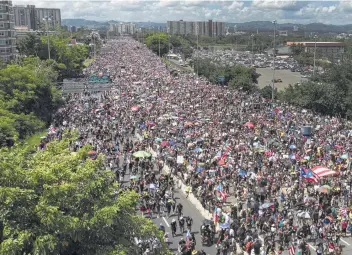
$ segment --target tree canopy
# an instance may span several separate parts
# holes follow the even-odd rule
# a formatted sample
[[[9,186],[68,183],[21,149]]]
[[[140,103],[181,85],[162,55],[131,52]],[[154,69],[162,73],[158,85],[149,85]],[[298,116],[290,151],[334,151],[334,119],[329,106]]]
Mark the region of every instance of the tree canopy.
[[[239,64],[231,66],[229,65],[223,66],[214,62],[210,59],[199,59],[194,61],[194,68],[195,72],[198,71],[199,75],[207,77],[211,82],[226,85],[228,85],[233,88],[238,89],[242,89],[248,91],[252,91],[256,90],[257,86],[256,86],[259,75],[256,73],[254,68],[249,68]],[[224,80],[223,81],[219,79],[219,76],[223,76]]]
[[[97,160],[90,160],[88,156],[89,146],[84,147],[77,152],[72,152],[68,149],[70,141],[69,134],[66,134],[63,140],[50,143],[46,150],[33,153],[25,147],[17,145],[11,148],[0,148],[0,217],[3,222],[0,254],[86,254],[119,254],[123,255],[135,254],[134,238],[146,238],[155,235],[162,239],[156,225],[149,220],[136,214],[136,205],[140,195],[132,191],[122,191],[114,180],[112,170],[103,168],[103,159],[101,155]],[[169,254],[164,245],[161,254]]]
[[[37,57],[25,58],[21,65],[10,64],[0,70],[0,115],[2,120],[0,124],[0,146],[7,145],[17,139],[22,139],[26,136],[34,133],[43,128],[45,124],[51,121],[52,114],[61,103],[60,93],[55,86],[57,75],[51,62],[39,60]]]
[[[80,44],[70,45],[71,37],[64,33],[60,33],[53,35],[49,36],[31,33],[28,33],[25,37],[19,40],[17,46],[20,54],[28,57],[31,56],[36,56],[43,60],[47,60],[49,57],[48,47],[47,42],[49,37],[50,51],[50,58],[55,61],[56,65],[56,69],[59,74],[59,80],[62,80],[64,78],[74,76],[77,74],[81,73],[84,68],[83,62],[88,58],[88,45],[84,44]]]
[[[317,75],[308,81],[301,84],[291,85],[279,94],[280,99],[289,103],[292,104],[311,109],[322,114],[335,115],[348,118],[352,118],[352,75],[350,71],[352,67],[352,61],[346,60],[329,68],[324,74]]]
[[[159,47],[160,49],[160,56],[162,56],[168,53],[168,46],[169,48],[168,39],[168,35],[165,33],[152,33],[147,36],[145,40],[146,45],[151,49],[154,53],[159,54]]]

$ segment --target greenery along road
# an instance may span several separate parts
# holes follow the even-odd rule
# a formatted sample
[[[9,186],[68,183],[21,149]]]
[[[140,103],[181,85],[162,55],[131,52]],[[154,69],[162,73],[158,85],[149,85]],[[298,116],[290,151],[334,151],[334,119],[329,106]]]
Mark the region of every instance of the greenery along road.
[[[55,35],[50,35],[50,53],[51,59],[48,59],[47,37],[32,33],[30,33],[24,38],[18,42],[18,49],[22,57],[15,63],[1,64],[0,73],[0,146],[12,146],[16,140],[23,140],[25,137],[41,130],[52,120],[52,115],[62,103],[61,98],[61,91],[56,90],[56,83],[61,81],[66,78],[80,74],[85,66],[85,61],[88,57],[88,49],[89,39],[85,44],[69,45],[72,35],[62,32]]]
[[[0,150],[0,221],[0,254],[80,254],[91,255],[95,254],[116,255],[129,255],[134,254],[136,248],[133,244],[134,237],[146,238],[155,235],[162,239],[156,225],[149,220],[136,214],[136,206],[139,195],[133,191],[122,191],[114,180],[114,173],[110,170],[104,170],[102,155],[96,160],[90,160],[87,153],[91,148],[87,146],[76,152],[69,150],[70,141],[76,141],[77,137],[65,134],[63,140],[50,143],[45,151],[34,152],[30,146],[15,146],[9,149],[5,147]],[[161,254],[169,255],[165,245]]]

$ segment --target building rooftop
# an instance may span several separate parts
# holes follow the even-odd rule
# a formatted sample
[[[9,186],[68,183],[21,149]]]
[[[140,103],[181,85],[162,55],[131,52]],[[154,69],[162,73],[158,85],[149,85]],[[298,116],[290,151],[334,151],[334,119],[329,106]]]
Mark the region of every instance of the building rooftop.
[[[344,43],[342,42],[316,42],[312,41],[314,42],[287,42],[286,45],[289,46],[296,44],[296,45],[301,44],[307,47],[312,47],[316,45],[318,47],[340,47],[344,46]]]

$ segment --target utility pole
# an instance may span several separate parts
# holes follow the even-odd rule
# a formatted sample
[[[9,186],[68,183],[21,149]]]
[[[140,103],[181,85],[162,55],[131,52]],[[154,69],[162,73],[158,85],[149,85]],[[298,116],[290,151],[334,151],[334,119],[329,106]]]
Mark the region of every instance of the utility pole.
[[[314,35],[315,43],[314,49],[314,53],[313,68],[313,77],[315,75],[316,65],[316,47],[317,39],[317,35]]]
[[[251,63],[252,67],[253,65],[254,52],[254,48],[253,45],[254,47],[253,43],[254,39],[253,41],[254,35],[255,34],[251,34],[251,42],[252,50]]]
[[[273,21],[274,27],[274,37],[273,54],[273,72],[272,89],[272,104],[274,103],[274,99],[275,95],[274,91],[275,89],[275,66],[276,50],[276,27],[277,21],[275,20]]]
[[[47,43],[48,55],[48,59],[51,59],[50,52],[50,41],[49,32],[49,28],[48,21],[52,21],[51,20],[50,18],[46,16],[47,17],[43,18],[43,20],[45,23],[45,27],[47,31],[47,38],[48,36]]]
[[[197,78],[198,80],[199,72],[199,32],[198,21],[196,24],[197,40]]]
[[[160,57],[160,31],[158,34],[158,45],[159,59]]]

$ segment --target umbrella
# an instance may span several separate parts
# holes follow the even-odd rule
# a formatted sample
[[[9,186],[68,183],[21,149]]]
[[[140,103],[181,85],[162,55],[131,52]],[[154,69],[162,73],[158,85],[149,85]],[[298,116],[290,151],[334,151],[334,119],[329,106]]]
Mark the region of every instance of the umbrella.
[[[166,147],[169,146],[169,142],[168,141],[165,141],[161,142],[160,146],[162,147]]]
[[[137,106],[134,106],[130,109],[133,111],[138,111],[139,110],[139,106],[135,105]]]
[[[310,219],[311,218],[308,212],[306,211],[300,211],[297,213],[297,217],[306,219]]]
[[[132,175],[134,176],[130,176],[130,179],[138,179],[140,177],[136,175]]]
[[[136,152],[132,155],[136,158],[147,158],[151,157],[151,154],[145,151],[138,151]]]
[[[296,145],[292,144],[289,146],[289,150],[290,148],[291,150],[296,149]]]
[[[318,190],[319,192],[324,193],[328,193],[331,189],[332,188],[328,185],[324,185],[318,188]]]
[[[203,171],[204,169],[205,171],[205,168],[199,167],[196,169],[197,174],[198,173],[199,173]]]
[[[248,122],[244,124],[244,126],[252,129],[254,128],[254,124],[252,122]]]
[[[204,151],[202,149],[198,147],[199,148],[194,149],[195,152],[199,152],[197,153]]]
[[[264,209],[268,208],[274,205],[273,203],[265,203],[260,206],[263,210]]]
[[[340,156],[342,157],[339,158],[344,159],[348,159],[348,154],[347,153]]]

